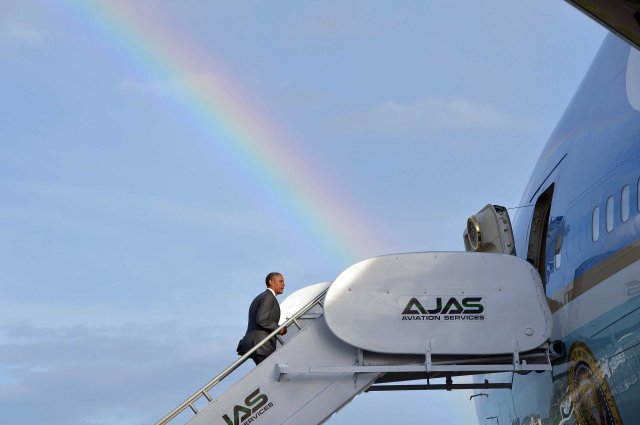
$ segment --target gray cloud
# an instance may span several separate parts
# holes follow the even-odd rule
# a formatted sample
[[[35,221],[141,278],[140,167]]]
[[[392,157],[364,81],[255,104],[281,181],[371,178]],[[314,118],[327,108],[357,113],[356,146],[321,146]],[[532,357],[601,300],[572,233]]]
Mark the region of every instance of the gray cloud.
[[[461,129],[509,129],[522,126],[522,122],[491,106],[464,99],[426,99],[410,103],[403,103],[391,100],[376,105],[369,110],[363,118],[368,124],[394,131],[402,130]]]
[[[207,90],[210,93],[218,94],[222,93],[223,88],[219,86],[219,77],[210,72],[204,72],[200,73],[196,73],[173,78],[150,80],[126,80],[121,82],[121,85],[124,89],[149,95],[174,98],[179,98],[185,96],[190,87],[196,87]]]
[[[51,219],[58,219],[80,226],[77,215],[92,216],[114,216],[129,220],[135,219],[147,222],[151,220],[174,224],[182,224],[200,228],[218,228],[222,222],[226,226],[238,226],[238,219],[243,218],[248,222],[252,222],[251,212],[243,211],[234,211],[232,215],[210,208],[205,208],[192,205],[186,202],[177,202],[164,198],[139,195],[124,191],[110,191],[103,189],[92,189],[79,186],[64,185],[47,182],[32,182],[4,181],[1,188],[6,189],[14,193],[19,193],[35,202],[42,202],[47,204],[47,208],[43,211],[25,210],[18,209],[14,211],[8,210],[3,211],[3,216],[32,214],[34,220]],[[69,211],[73,212],[73,218],[69,219]],[[94,226],[95,222],[91,221],[90,226]],[[241,227],[246,228],[244,222]]]
[[[0,345],[0,423],[23,424],[45,423],[53,425],[98,424],[152,424],[211,378],[228,362],[235,359],[233,351],[235,343],[213,326],[198,328],[183,328],[176,322],[151,325],[131,324],[114,327],[88,327],[84,326],[49,328],[18,324],[0,326],[2,341]]]
[[[291,25],[291,33],[298,37],[326,39],[361,38],[370,38],[382,32],[382,27],[379,16],[375,14],[368,2],[358,1],[354,2],[340,2],[335,4],[317,3],[310,3],[308,8],[303,13],[295,15],[295,20]]]
[[[13,24],[2,31],[5,38],[24,44],[32,46],[38,46],[43,44],[44,40],[44,36],[43,32],[35,28],[24,25],[18,24]]]

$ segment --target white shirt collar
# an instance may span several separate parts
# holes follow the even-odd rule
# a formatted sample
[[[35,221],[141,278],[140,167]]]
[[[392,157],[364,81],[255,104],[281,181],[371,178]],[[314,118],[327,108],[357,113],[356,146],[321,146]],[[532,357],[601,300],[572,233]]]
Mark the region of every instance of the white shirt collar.
[[[277,297],[277,296],[272,288],[266,288],[275,296],[273,297]]]

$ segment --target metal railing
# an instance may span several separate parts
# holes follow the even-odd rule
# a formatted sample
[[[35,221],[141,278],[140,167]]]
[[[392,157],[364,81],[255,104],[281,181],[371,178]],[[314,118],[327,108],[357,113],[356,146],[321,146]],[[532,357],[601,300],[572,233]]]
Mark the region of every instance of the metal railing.
[[[277,338],[281,331],[293,324],[300,330],[302,329],[297,320],[316,305],[323,307],[322,302],[328,290],[324,290],[276,329],[259,343],[233,363],[200,389],[155,424],[158,425],[165,425],[188,408],[196,415],[199,411],[193,404],[201,397],[205,397],[209,403],[213,400],[208,392],[239,367],[257,350],[265,344],[272,338]],[[282,345],[282,339],[278,338]]]

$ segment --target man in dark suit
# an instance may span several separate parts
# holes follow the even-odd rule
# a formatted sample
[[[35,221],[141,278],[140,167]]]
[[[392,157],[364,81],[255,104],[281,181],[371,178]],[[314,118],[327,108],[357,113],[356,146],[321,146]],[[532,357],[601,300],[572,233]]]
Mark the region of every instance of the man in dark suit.
[[[249,309],[247,330],[245,335],[239,342],[237,349],[238,355],[243,355],[260,342],[272,332],[278,328],[280,317],[280,309],[276,296],[282,294],[285,286],[284,278],[281,273],[273,272],[267,275],[265,279],[267,289],[256,297],[252,302]],[[262,362],[265,358],[275,351],[276,347],[276,342],[274,337],[272,339],[256,350],[251,357],[257,365]],[[281,331],[280,335],[286,334],[287,329],[285,328]]]

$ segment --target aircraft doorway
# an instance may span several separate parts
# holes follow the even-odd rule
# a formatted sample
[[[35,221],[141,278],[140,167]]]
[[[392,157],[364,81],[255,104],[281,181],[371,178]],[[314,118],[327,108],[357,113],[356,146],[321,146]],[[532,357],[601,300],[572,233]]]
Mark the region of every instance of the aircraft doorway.
[[[547,238],[550,215],[555,183],[553,183],[539,196],[536,202],[530,228],[529,241],[527,255],[527,259],[539,272],[543,285],[547,284],[546,262]]]

